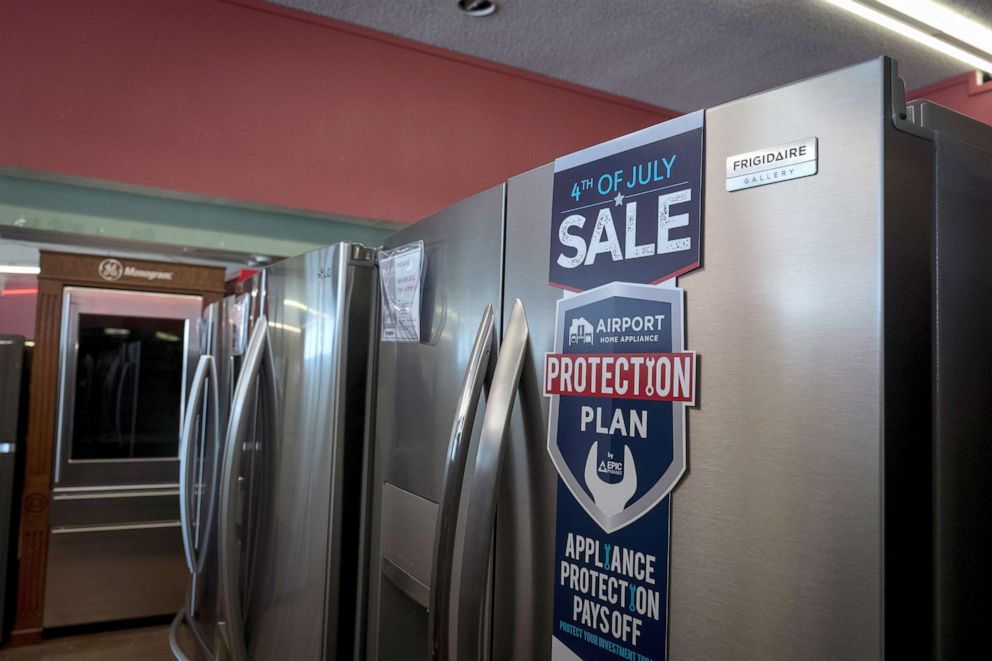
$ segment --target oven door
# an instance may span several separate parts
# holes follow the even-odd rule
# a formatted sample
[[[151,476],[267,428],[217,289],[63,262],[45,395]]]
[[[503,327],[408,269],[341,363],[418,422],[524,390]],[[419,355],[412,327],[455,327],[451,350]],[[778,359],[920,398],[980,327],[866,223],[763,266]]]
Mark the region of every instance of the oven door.
[[[198,352],[197,332],[203,300],[197,296],[65,287],[63,297],[60,360],[60,383],[54,481],[55,491],[176,485],[178,481],[179,436],[191,366]]]

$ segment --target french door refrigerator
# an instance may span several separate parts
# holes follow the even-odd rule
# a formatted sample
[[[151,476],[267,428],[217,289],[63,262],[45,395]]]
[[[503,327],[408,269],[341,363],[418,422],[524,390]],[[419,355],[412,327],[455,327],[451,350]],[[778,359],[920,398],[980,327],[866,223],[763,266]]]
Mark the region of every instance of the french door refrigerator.
[[[187,399],[188,404],[181,431],[179,483],[183,549],[189,576],[185,601],[170,630],[170,646],[178,659],[217,659],[225,648],[218,626],[218,521],[220,465],[231,400],[247,343],[251,295],[244,293],[229,296],[206,307],[198,324],[199,352]],[[180,634],[185,624],[189,635]]]
[[[217,486],[216,547],[216,611],[204,611],[205,620],[215,613],[215,625],[224,644],[212,650],[218,657],[232,660],[351,658],[362,621],[362,547],[366,454],[367,407],[376,280],[374,251],[355,243],[340,243],[271,265],[250,281],[247,343],[237,365],[220,455]]]
[[[63,288],[57,413],[43,622],[46,628],[162,615],[175,611],[182,601],[183,568],[178,495],[179,431],[195,350],[194,326],[203,309],[200,296],[80,287]]]
[[[988,201],[988,151],[971,153],[961,175],[972,180],[972,198],[935,184],[934,130],[911,121],[892,61],[880,59],[706,110],[702,176],[703,230],[702,267],[677,279],[685,298],[685,343],[699,355],[699,386],[687,419],[688,468],[672,493],[664,611],[668,658],[948,658],[981,641],[980,614],[989,612],[988,583],[966,593],[948,588],[967,579],[967,569],[955,565],[950,531],[965,539],[969,505],[988,504],[989,461],[975,443],[988,435],[989,352],[978,341],[992,316],[967,285],[988,280],[987,215],[961,200]],[[389,236],[387,249],[423,241],[426,257],[419,342],[379,341],[375,410],[368,622],[365,654],[371,659],[523,659],[578,658],[561,640],[563,620],[555,613],[554,594],[567,580],[555,565],[556,511],[563,493],[547,449],[550,399],[544,395],[544,356],[555,351],[556,306],[566,294],[548,284],[554,167],[547,164]],[[810,176],[742,190],[728,190],[728,157],[810,138],[818,140],[818,163]],[[970,263],[934,281],[934,198],[955,199],[956,225],[945,218],[944,232],[981,242]],[[954,351],[954,372],[938,365],[940,353],[960,335],[968,351]],[[971,538],[967,561],[978,565],[988,543]],[[963,403],[934,395],[935,374],[945,392],[954,383]],[[956,299],[952,318],[937,313],[940,300]],[[940,450],[946,424],[954,429],[952,450]],[[963,405],[970,416],[953,427],[954,408]],[[969,625],[938,619],[936,607]],[[972,316],[979,331],[965,331]]]

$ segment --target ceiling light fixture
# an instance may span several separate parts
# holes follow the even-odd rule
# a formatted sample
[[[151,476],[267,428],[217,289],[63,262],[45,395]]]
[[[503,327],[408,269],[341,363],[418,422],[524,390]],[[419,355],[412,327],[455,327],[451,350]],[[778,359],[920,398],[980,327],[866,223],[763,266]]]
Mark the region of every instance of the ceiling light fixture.
[[[497,10],[497,3],[493,0],[459,0],[457,4],[459,9],[463,12],[474,17],[482,17],[491,15]]]
[[[7,265],[0,265],[0,274],[17,274],[36,275],[40,273],[40,268],[35,266]]]
[[[952,10],[928,0],[824,0],[829,3],[956,59],[984,72],[992,72],[992,35],[992,31]]]

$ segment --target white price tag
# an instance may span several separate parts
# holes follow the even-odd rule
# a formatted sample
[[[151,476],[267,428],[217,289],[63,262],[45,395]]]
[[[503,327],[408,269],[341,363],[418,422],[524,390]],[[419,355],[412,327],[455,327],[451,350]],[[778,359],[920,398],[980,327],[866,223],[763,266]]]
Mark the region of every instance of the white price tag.
[[[382,310],[381,339],[387,342],[420,342],[420,324],[421,294],[425,265],[423,240],[390,250],[380,250],[379,257],[380,289]]]

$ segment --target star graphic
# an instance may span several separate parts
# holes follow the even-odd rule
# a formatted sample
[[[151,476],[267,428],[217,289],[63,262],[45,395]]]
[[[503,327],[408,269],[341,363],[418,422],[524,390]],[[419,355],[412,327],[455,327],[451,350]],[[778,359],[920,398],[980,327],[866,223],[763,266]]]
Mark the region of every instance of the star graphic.
[[[618,192],[617,196],[613,199],[615,203],[616,206],[620,206],[623,202],[624,196],[623,194]]]

